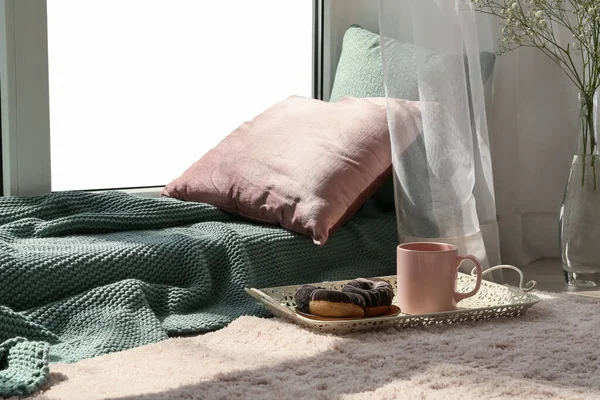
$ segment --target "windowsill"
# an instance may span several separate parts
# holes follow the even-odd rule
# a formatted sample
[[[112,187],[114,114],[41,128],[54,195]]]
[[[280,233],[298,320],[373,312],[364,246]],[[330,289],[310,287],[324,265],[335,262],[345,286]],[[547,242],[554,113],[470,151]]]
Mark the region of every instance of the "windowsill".
[[[544,259],[532,263],[522,269],[524,276],[524,284],[534,279],[537,283],[535,289],[548,292],[572,294],[591,297],[600,298],[600,287],[590,288],[579,288],[568,285],[563,276],[562,263],[560,259]],[[505,279],[505,283],[518,287],[519,281],[519,276],[517,272],[508,269],[503,271]]]
[[[100,193],[112,191],[121,191],[130,194],[137,195],[141,197],[160,198],[161,196],[161,192],[164,187],[156,187],[133,189],[120,189],[106,190],[102,190],[88,191],[95,193]]]

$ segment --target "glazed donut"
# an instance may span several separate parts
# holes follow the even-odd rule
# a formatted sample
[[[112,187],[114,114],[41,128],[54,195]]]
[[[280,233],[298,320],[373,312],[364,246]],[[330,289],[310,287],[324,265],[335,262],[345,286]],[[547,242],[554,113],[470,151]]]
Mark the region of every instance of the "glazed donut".
[[[309,310],[311,314],[326,317],[355,318],[362,318],[364,315],[365,300],[362,296],[352,293],[347,293],[335,290],[321,289],[316,289],[311,294],[311,299],[309,305]]]
[[[306,313],[310,313],[309,306],[310,301],[312,292],[318,289],[323,289],[321,288],[310,284],[306,284],[298,288],[295,294],[294,298],[296,305],[302,312]]]
[[[393,287],[389,282],[377,279],[373,280],[363,278],[359,278],[349,282],[342,288],[342,292],[362,296],[365,302],[365,316],[369,317],[383,315],[388,313],[394,296]]]
[[[359,318],[363,316],[365,303],[363,297],[350,293],[345,293],[335,290],[330,290],[311,285],[306,284],[297,289],[294,299],[297,307],[303,312],[326,317],[355,317]]]

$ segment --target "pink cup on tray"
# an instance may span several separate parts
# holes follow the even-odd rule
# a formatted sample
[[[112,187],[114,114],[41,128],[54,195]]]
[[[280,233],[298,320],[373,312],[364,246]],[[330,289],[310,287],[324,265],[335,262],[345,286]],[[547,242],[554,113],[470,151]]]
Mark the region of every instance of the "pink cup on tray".
[[[480,288],[482,277],[482,267],[478,259],[472,255],[458,256],[458,248],[452,244],[425,242],[404,243],[397,247],[397,301],[402,313],[415,315],[456,310],[458,302],[476,294]],[[458,269],[464,260],[469,260],[473,262],[477,270],[477,279],[474,289],[466,293],[456,292],[456,284],[458,276]]]

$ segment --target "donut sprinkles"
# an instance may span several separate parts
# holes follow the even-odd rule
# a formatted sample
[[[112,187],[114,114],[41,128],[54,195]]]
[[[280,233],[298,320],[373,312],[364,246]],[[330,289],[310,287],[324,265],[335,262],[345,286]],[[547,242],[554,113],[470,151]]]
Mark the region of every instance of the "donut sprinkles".
[[[388,314],[394,294],[392,286],[387,281],[359,278],[347,283],[341,291],[321,288],[313,285],[303,285],[296,291],[294,300],[297,306],[302,312],[324,317],[351,318],[373,317]]]

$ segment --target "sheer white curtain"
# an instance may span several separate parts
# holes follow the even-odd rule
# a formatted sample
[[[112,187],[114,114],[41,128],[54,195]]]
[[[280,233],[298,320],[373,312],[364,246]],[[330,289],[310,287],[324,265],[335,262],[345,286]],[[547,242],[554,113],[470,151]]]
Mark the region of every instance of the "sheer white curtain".
[[[400,241],[424,240],[456,243],[461,253],[475,254],[486,267],[500,264],[500,252],[490,148],[487,127],[484,82],[482,74],[483,57],[494,59],[493,48],[485,49],[478,36],[481,23],[472,9],[459,0],[411,0],[402,2],[402,6],[395,0],[380,0],[379,9],[386,96],[390,98],[399,97],[395,84],[394,63],[399,62],[393,53],[394,41],[414,44],[416,64],[423,123],[423,131],[420,139],[405,152],[398,152],[395,145],[400,142],[403,129],[390,112],[390,125],[394,166],[397,213]],[[494,279],[501,279],[501,273],[496,273]]]
[[[577,93],[557,65],[534,49],[523,48],[498,56],[490,63],[488,57],[497,51],[500,28],[495,18],[477,12],[464,0],[379,0],[379,19],[382,42],[385,83],[388,97],[395,97],[393,67],[396,60],[389,44],[396,40],[415,45],[420,99],[423,103],[423,132],[421,140],[403,154],[394,154],[399,232],[402,240],[441,240],[458,244],[462,252],[472,252],[490,266],[506,262],[522,267],[537,259],[559,256],[558,235],[558,215],[577,135]],[[390,119],[392,137],[402,130]],[[485,75],[491,64],[494,74],[487,80]],[[494,274],[495,280],[501,279],[500,274]]]

